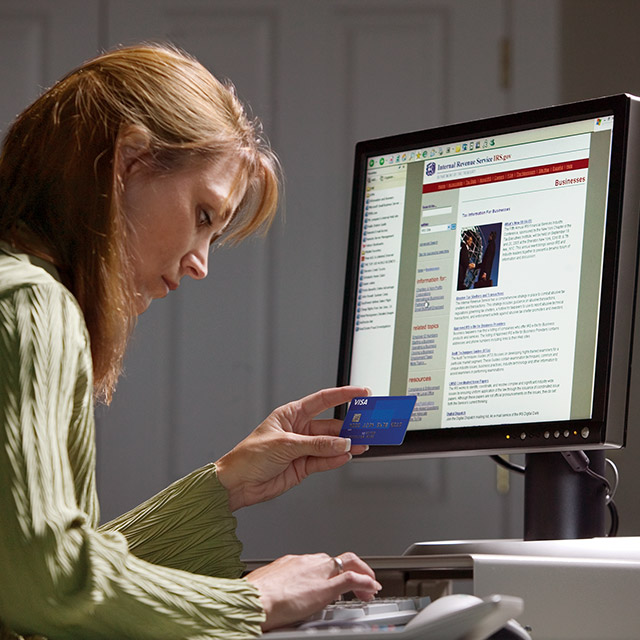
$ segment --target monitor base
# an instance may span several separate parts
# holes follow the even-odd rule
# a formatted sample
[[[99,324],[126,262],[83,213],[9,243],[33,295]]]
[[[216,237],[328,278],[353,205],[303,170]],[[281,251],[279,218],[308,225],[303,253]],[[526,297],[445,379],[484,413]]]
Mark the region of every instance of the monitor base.
[[[496,539],[433,541],[415,542],[404,552],[404,556],[495,555],[554,557],[604,559],[630,559],[640,563],[640,537],[595,537],[566,540],[544,540],[528,541],[517,539]]]

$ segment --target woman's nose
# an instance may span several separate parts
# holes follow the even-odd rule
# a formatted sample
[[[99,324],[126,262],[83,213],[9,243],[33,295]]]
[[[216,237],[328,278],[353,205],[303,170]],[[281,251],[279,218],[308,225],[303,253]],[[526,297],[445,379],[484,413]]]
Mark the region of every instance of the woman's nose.
[[[186,254],[183,259],[183,274],[195,279],[202,279],[206,277],[208,273],[208,267],[209,245],[207,244],[206,248],[199,248]]]

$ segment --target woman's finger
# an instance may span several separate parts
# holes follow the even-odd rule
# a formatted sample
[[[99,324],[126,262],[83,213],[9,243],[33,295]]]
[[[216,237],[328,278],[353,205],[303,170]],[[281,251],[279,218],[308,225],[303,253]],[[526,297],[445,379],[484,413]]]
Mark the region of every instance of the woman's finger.
[[[348,402],[355,397],[370,395],[370,391],[367,387],[351,386],[339,387],[324,389],[302,398],[299,402],[301,411],[304,416],[310,419],[318,415],[326,410]]]
[[[333,560],[342,566],[342,571],[338,572],[341,573],[348,571],[352,571],[370,576],[370,577],[375,578],[375,573],[368,564],[353,552],[346,552],[334,557]]]
[[[338,599],[343,594],[352,591],[360,600],[370,600],[382,589],[382,585],[374,578],[361,573],[351,571],[347,571],[338,575],[331,579],[331,583],[334,590],[334,599]]]
[[[338,436],[342,427],[342,421],[337,419],[319,419],[311,421],[309,431],[310,435],[327,435]]]

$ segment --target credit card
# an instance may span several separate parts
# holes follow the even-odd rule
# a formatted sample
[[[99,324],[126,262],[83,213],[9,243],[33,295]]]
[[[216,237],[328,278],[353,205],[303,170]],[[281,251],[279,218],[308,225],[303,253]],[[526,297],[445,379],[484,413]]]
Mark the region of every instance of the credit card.
[[[340,436],[351,439],[352,444],[379,445],[398,445],[402,444],[417,398],[417,396],[370,396],[354,398],[351,402],[341,429]]]

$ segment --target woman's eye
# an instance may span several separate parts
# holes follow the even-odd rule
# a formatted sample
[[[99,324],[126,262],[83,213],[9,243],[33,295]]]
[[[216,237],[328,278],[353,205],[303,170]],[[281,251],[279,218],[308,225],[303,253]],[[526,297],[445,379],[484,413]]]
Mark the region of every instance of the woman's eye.
[[[209,213],[209,212],[203,209],[199,209],[199,224],[209,226],[211,226],[212,222],[212,217]]]

